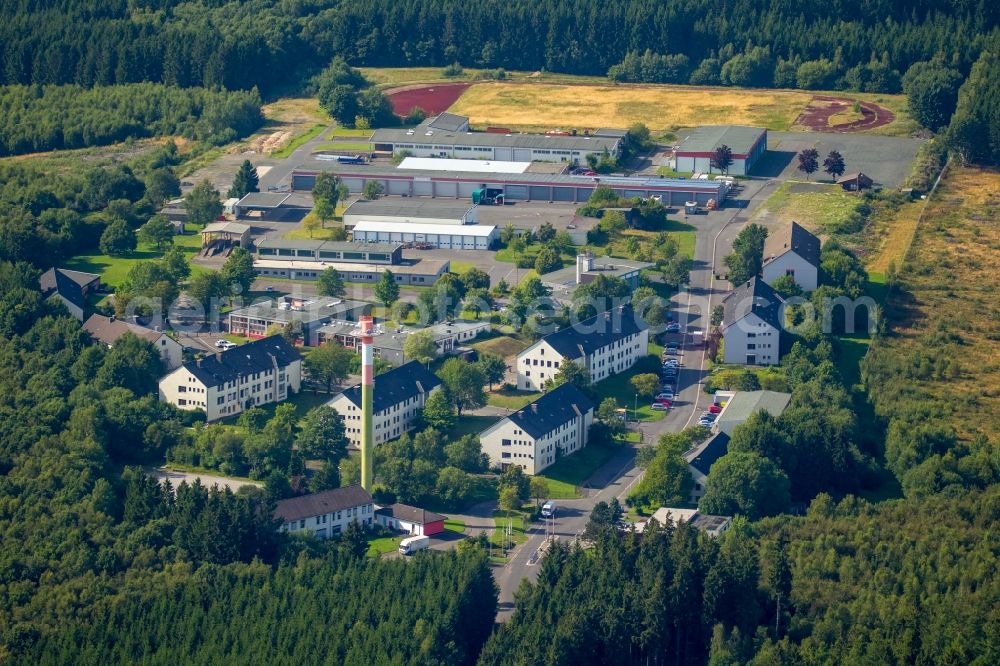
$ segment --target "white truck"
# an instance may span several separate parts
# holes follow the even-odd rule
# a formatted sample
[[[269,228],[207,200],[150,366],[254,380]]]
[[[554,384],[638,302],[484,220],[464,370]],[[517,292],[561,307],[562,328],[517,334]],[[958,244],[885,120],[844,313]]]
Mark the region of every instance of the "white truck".
[[[421,550],[427,549],[430,544],[430,540],[428,536],[413,536],[404,539],[400,542],[398,550],[401,555],[410,555]]]
[[[553,518],[555,514],[556,506],[555,501],[549,500],[542,506],[541,511],[541,516],[544,518]]]

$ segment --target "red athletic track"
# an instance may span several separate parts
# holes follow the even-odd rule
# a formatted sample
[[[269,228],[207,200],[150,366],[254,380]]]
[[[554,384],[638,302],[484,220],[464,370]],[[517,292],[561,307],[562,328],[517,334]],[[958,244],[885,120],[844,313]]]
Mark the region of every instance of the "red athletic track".
[[[389,91],[387,95],[395,114],[401,117],[405,116],[415,107],[421,108],[429,115],[435,115],[445,111],[454,103],[471,84],[467,83],[446,83],[441,84],[410,86]]]

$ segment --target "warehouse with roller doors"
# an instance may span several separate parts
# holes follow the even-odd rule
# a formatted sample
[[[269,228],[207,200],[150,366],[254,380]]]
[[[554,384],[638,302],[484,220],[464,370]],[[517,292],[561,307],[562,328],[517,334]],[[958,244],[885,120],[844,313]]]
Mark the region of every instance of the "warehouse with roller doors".
[[[478,225],[456,225],[374,222],[363,221],[356,224],[352,231],[354,242],[398,244],[426,244],[438,249],[467,250],[487,250],[492,248],[498,240],[499,234],[496,226]]]
[[[351,193],[361,193],[366,182],[373,181],[380,183],[387,195],[463,199],[471,204],[474,191],[484,189],[499,191],[506,202],[529,201],[582,203],[587,201],[594,189],[601,186],[608,187],[623,197],[660,197],[664,205],[678,207],[692,200],[704,206],[712,200],[719,204],[727,197],[729,184],[720,180],[695,180],[660,178],[575,176],[566,174],[450,172],[394,169],[390,167],[339,164],[317,160],[312,160],[292,170],[292,186],[293,190],[311,190],[319,172],[334,172]]]
[[[732,163],[726,172],[731,175],[747,175],[767,150],[767,130],[762,128],[739,126],[703,126],[691,130],[681,141],[675,151],[673,168],[678,172],[703,173],[712,173],[711,159],[716,149],[723,145],[728,146],[732,153]]]
[[[377,200],[358,200],[348,206],[343,215],[345,229],[352,230],[359,222],[417,223],[443,225],[472,225],[477,223],[476,208],[472,203],[446,200],[382,198]]]

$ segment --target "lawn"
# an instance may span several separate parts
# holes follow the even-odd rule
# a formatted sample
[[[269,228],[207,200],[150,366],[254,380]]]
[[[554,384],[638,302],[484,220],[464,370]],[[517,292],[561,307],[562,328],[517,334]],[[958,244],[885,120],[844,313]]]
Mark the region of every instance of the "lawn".
[[[923,202],[911,202],[900,207],[884,225],[876,223],[876,232],[879,236],[877,241],[878,247],[869,260],[866,267],[869,272],[886,273],[890,262],[894,262],[897,268],[901,268],[905,256],[913,240],[917,227],[920,214],[923,209]]]
[[[91,254],[79,255],[68,260],[63,266],[68,269],[101,274],[102,284],[116,287],[121,285],[132,266],[141,261],[159,259],[167,248],[162,251],[157,251],[153,246],[140,243],[134,253],[127,257],[113,257],[103,254]],[[201,237],[194,225],[187,225],[187,235],[174,236],[174,245],[181,248],[189,260],[201,249]],[[197,266],[192,266],[192,275],[207,269]]]
[[[487,394],[488,405],[505,408],[515,411],[523,407],[538,398],[540,394],[536,392],[522,391],[508,388],[504,388]]]
[[[471,347],[480,353],[491,353],[496,354],[505,359],[513,358],[531,344],[518,338],[507,335],[498,335],[498,336],[478,341],[472,344]]]
[[[353,138],[370,139],[373,135],[373,131],[369,129],[359,129],[342,127],[338,125],[331,130],[326,136],[326,139],[331,140],[335,138],[348,137]]]
[[[301,420],[310,409],[327,403],[332,396],[325,393],[317,393],[306,390],[302,390],[280,403],[270,403],[259,407],[266,412],[268,420],[272,417],[278,405],[291,404],[296,407],[296,416]],[[235,424],[240,416],[235,415],[219,422],[226,424]]]
[[[829,233],[831,227],[845,220],[857,206],[859,199],[835,184],[787,182],[779,187],[764,203],[753,217],[753,222],[766,223],[773,229],[788,224],[793,220],[814,232]]]
[[[366,554],[369,557],[379,557],[384,554],[397,551],[401,540],[406,536],[404,535],[389,537],[382,537],[369,540],[368,544],[369,548]]]
[[[649,231],[645,230],[629,229],[621,232],[621,238],[612,244],[612,251],[617,255],[626,255],[625,247],[629,237],[637,237],[641,242],[651,242],[658,233],[666,233],[678,243],[678,254],[694,257],[696,238],[696,229],[693,225],[675,220],[668,220],[662,229]]]
[[[470,269],[476,267],[475,263],[468,261],[451,259],[450,262],[450,268],[449,272],[457,274],[461,274]]]
[[[776,130],[788,130],[811,98],[811,93],[796,91],[661,85],[571,85],[503,83],[495,82],[472,85],[448,111],[469,116],[471,124],[477,126],[497,125],[514,129],[540,129],[594,127],[626,127],[640,121],[655,130],[713,124],[728,124],[761,126]]]
[[[334,142],[326,142],[318,144],[315,148],[313,152],[326,151],[343,151],[364,153],[368,153],[372,151],[372,144],[359,142],[338,141]]]
[[[446,433],[446,441],[452,442],[468,434],[477,434],[488,427],[500,420],[501,416],[479,416],[464,414],[456,421],[454,426]]]
[[[527,536],[525,532],[525,525],[523,516],[516,514],[512,514],[508,519],[507,512],[498,510],[494,514],[494,520],[496,527],[490,536],[490,540],[494,545],[499,547],[505,540],[503,532],[506,526],[510,523],[512,531],[511,535],[515,544],[519,544],[523,543],[527,540]]]
[[[650,410],[650,400],[641,396],[636,401],[636,392],[630,382],[632,376],[646,372],[659,373],[660,362],[657,357],[649,356],[647,361],[642,361],[628,373],[617,374],[600,381],[594,385],[597,394],[596,403],[598,404],[606,398],[611,397],[617,401],[619,406],[627,409],[631,418],[634,408],[638,406],[637,413],[638,421],[659,421],[665,417],[666,412]]]
[[[303,132],[294,136],[285,146],[271,153],[272,156],[278,158],[287,158],[298,148],[305,143],[319,135],[328,126],[324,124],[315,124],[310,128]]]
[[[574,494],[570,497],[576,497],[575,488],[582,485],[586,480],[620,450],[620,446],[593,443],[572,454],[561,458],[552,465],[544,470],[543,477],[550,481],[550,491],[554,490],[551,482],[556,482],[556,489],[567,493],[567,488],[573,489]]]
[[[576,499],[582,495],[578,492],[575,485],[566,482],[544,477],[547,483],[548,490],[547,499]]]

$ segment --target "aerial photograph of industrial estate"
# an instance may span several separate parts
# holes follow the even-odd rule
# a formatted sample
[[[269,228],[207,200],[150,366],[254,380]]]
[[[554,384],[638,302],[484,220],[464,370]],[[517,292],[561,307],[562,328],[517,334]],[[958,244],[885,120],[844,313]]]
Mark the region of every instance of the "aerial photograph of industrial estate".
[[[1000,1],[894,0],[9,0],[0,4],[0,665],[661,666],[1000,665]]]

